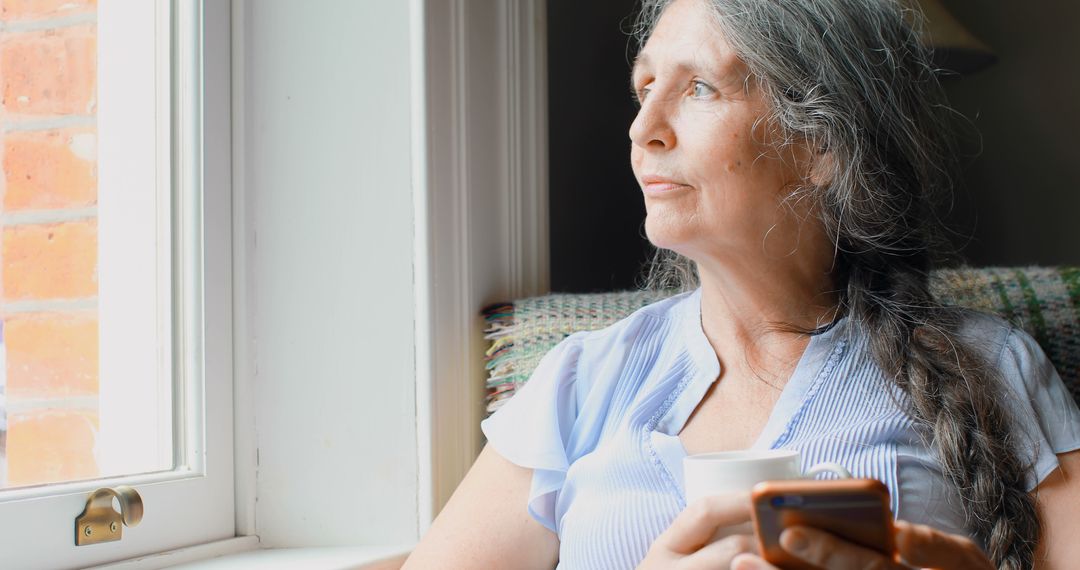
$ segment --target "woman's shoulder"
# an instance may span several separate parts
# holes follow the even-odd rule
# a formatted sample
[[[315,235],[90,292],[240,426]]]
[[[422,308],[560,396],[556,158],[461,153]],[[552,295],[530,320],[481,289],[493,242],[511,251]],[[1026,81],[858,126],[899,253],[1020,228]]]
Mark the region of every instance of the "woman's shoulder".
[[[607,393],[618,383],[633,383],[648,375],[654,366],[663,366],[684,351],[686,346],[684,319],[697,313],[700,306],[695,297],[696,292],[686,292],[662,299],[636,310],[613,324],[595,330],[581,331],[571,334],[547,353],[533,371],[523,391],[533,384],[558,383],[565,387],[573,386],[577,404],[583,405],[591,392]],[[627,375],[625,370],[634,370],[633,374]]]
[[[971,309],[960,309],[961,313],[960,325],[957,332],[961,340],[976,352],[991,365],[995,365],[1010,342],[1015,341],[1017,336],[1030,338],[1030,335],[998,315]]]
[[[631,352],[643,356],[636,348],[646,343],[650,348],[649,352],[664,352],[677,349],[681,344],[680,327],[676,325],[689,314],[696,314],[700,304],[695,303],[695,292],[686,292],[662,299],[638,309],[616,322],[602,328],[573,332],[549,350],[534,368],[526,385],[533,384],[539,379],[551,377],[561,377],[564,383],[578,384],[577,389],[586,392],[601,376],[593,373],[614,361],[623,362]]]
[[[999,376],[1002,383],[999,399],[1005,406],[1017,432],[1014,440],[1023,454],[1034,466],[1028,486],[1031,490],[1058,465],[1055,455],[1080,448],[1080,410],[1071,392],[1038,342],[1023,329],[997,316],[972,311],[964,320],[961,334],[972,347],[984,355],[986,362]]]
[[[964,309],[958,332],[960,338],[981,356],[986,364],[995,368],[1005,375],[1020,375],[1030,381],[1032,374],[1044,376],[1054,371],[1053,365],[1036,339],[1023,328],[1012,323],[997,315],[970,309]]]
[[[640,341],[642,336],[670,335],[673,331],[670,325],[681,321],[688,316],[696,315],[700,305],[696,302],[698,291],[690,291],[676,294],[656,301],[638,309],[614,323],[599,329],[575,332],[562,342],[576,345],[591,355],[604,356],[615,346],[628,346],[627,341]]]
[[[685,303],[693,303],[692,294],[679,294],[643,307],[612,325],[596,330],[575,332],[545,354],[532,372],[528,381],[493,414],[481,423],[481,427],[488,440],[501,455],[515,464],[550,473],[542,477],[556,477],[545,483],[560,486],[570,463],[594,448],[607,422],[621,416],[629,404],[615,396],[631,394],[632,390],[615,390],[647,374],[649,366],[661,361],[647,353],[654,350],[669,351],[680,342],[666,342],[676,335],[670,325],[681,321]]]

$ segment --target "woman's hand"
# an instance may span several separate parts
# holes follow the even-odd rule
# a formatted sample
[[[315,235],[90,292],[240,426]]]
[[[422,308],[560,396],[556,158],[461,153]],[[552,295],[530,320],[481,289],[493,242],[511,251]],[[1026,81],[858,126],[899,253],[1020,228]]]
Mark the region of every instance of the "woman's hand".
[[[756,542],[751,534],[731,534],[714,541],[718,531],[737,525],[745,525],[750,519],[750,502],[748,494],[711,496],[699,500],[688,506],[654,542],[638,570],[675,568],[680,569],[728,569],[735,557],[743,553],[757,552]]]
[[[966,537],[945,533],[928,526],[896,521],[896,544],[899,560],[894,560],[877,552],[854,545],[823,531],[806,527],[792,527],[782,533],[780,539],[781,546],[792,555],[819,567],[831,570],[878,569],[932,568],[944,570],[993,570],[993,566],[979,547]],[[778,570],[758,556],[751,554],[737,556],[732,565],[733,570]]]

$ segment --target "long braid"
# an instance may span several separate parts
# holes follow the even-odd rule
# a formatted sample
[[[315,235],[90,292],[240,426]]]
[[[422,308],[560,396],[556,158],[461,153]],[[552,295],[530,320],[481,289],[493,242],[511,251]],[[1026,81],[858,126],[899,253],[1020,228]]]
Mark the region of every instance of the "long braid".
[[[1034,500],[1026,490],[1026,476],[1031,466],[1024,463],[1010,444],[1010,424],[1008,415],[995,395],[1001,393],[998,375],[967,346],[958,341],[963,311],[934,301],[924,272],[893,259],[880,273],[855,263],[850,269],[846,300],[850,315],[860,315],[876,360],[908,397],[916,419],[928,429],[927,438],[942,464],[942,471],[959,492],[967,511],[967,526],[978,541],[987,546],[989,556],[1000,569],[1026,569],[1032,567],[1035,543],[1040,531]]]

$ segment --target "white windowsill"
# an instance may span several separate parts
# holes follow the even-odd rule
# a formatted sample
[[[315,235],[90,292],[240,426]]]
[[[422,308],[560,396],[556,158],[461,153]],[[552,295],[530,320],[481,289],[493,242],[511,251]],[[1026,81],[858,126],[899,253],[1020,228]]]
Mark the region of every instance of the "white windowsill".
[[[345,570],[357,568],[361,565],[408,552],[413,548],[412,544],[344,547],[317,547],[266,549],[259,548],[258,537],[240,537],[97,567],[87,570],[147,570],[163,568],[178,570],[291,570],[299,568],[307,570]]]
[[[170,567],[173,570],[235,570],[239,569],[264,570],[293,570],[301,567],[307,570],[347,570],[361,565],[408,552],[411,546],[364,546],[362,547],[319,547],[272,549],[261,549]]]

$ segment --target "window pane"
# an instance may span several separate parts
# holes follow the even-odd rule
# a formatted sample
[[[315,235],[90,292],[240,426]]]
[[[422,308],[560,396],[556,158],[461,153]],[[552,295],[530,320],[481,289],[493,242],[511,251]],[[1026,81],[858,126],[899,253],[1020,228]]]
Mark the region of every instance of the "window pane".
[[[16,487],[170,469],[173,465],[169,256],[168,201],[161,198],[155,171],[157,150],[167,142],[153,126],[156,111],[154,53],[145,70],[131,70],[121,84],[99,84],[97,8],[94,0],[41,0],[32,2],[5,2],[0,17],[0,63],[3,193],[0,212],[0,422],[0,487]],[[103,165],[103,139],[115,140],[122,133],[98,131],[98,102],[101,89],[141,89],[148,83],[150,128],[143,137],[129,138],[131,176],[142,184],[99,185],[99,166],[116,169],[120,164]],[[150,156],[147,167],[137,166],[141,152]],[[147,119],[131,108],[132,120]],[[149,27],[154,28],[152,1]],[[114,151],[107,160],[118,160]]]

